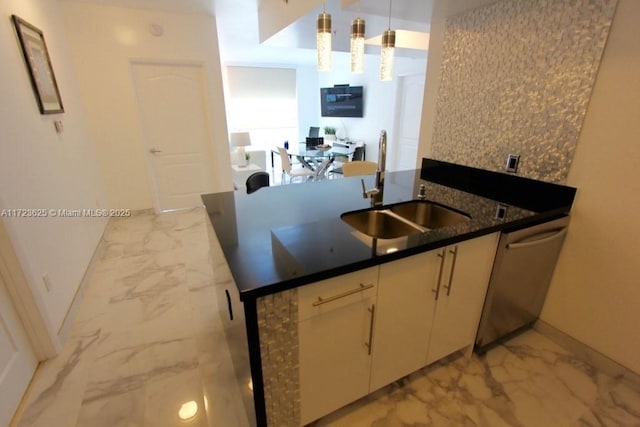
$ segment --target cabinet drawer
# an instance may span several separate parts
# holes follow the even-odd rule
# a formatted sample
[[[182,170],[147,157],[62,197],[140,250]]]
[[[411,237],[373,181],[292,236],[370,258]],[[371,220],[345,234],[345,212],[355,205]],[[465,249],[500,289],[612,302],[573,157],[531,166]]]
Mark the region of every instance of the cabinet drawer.
[[[377,291],[378,273],[379,269],[377,266],[362,270],[318,282],[298,288],[299,321],[318,315],[329,312],[353,303],[375,297]]]

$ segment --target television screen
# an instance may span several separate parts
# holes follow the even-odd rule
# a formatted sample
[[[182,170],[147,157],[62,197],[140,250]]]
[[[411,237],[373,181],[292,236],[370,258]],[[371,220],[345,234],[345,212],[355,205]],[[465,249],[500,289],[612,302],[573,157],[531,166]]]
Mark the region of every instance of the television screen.
[[[338,85],[330,88],[321,88],[321,117],[363,117],[363,86],[358,86]]]

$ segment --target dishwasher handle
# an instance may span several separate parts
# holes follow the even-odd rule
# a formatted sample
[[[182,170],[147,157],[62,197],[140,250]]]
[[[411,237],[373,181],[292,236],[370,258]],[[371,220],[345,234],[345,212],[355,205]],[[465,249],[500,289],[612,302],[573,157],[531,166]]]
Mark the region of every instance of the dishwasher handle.
[[[567,231],[567,227],[564,227],[549,235],[549,232],[544,232],[533,236],[529,236],[524,239],[525,241],[516,242],[507,244],[506,247],[508,249],[520,249],[540,245],[557,239],[564,236]],[[528,240],[532,238],[537,236],[548,236],[539,239],[533,240]]]

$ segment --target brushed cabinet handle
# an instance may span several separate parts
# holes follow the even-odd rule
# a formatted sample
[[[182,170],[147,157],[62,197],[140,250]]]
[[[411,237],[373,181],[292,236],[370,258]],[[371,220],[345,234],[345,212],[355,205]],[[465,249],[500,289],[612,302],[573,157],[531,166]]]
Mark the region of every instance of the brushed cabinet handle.
[[[350,290],[340,294],[329,297],[325,299],[319,296],[317,301],[313,302],[312,305],[314,307],[346,297],[366,290],[374,287],[374,284],[370,284],[366,285],[360,283],[360,287],[356,289]]]
[[[449,296],[451,292],[452,284],[454,273],[457,256],[458,250],[458,246],[455,246],[454,250],[453,251],[449,251],[453,256],[453,257],[450,274],[448,282],[448,285],[443,286],[448,290],[447,291],[447,296]]]
[[[528,240],[531,238],[527,236],[526,241],[521,241],[507,244],[506,247],[508,249],[519,249],[538,245],[543,244],[556,239],[565,235],[567,231],[567,226],[556,231],[552,234],[544,233],[539,234],[545,237],[535,240]]]
[[[439,295],[440,289],[443,270],[446,253],[446,248],[442,250],[442,253],[438,253],[437,256],[441,258],[440,266],[437,283],[436,285],[436,289],[432,289],[432,292],[435,293],[435,299],[437,302]]]
[[[365,345],[368,349],[368,355],[372,355],[372,348],[373,330],[374,326],[375,310],[375,304],[372,304],[370,308],[367,309],[370,313],[370,327],[369,334],[368,343],[365,343]]]
[[[231,298],[229,291],[226,289],[225,288],[225,292],[227,300],[229,314],[230,320],[233,320],[234,318],[233,314],[233,310]]]
[[[148,151],[153,154],[160,153],[163,151],[155,148],[152,148]]]

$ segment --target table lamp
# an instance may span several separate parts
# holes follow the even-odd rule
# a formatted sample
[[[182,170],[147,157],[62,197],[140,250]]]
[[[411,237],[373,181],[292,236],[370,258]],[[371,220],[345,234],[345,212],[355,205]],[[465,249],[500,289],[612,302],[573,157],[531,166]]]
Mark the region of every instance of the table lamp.
[[[236,147],[236,155],[237,153],[239,163],[237,164],[240,166],[246,166],[246,156],[244,147],[251,145],[251,141],[249,132],[232,132],[230,138],[232,146]]]

